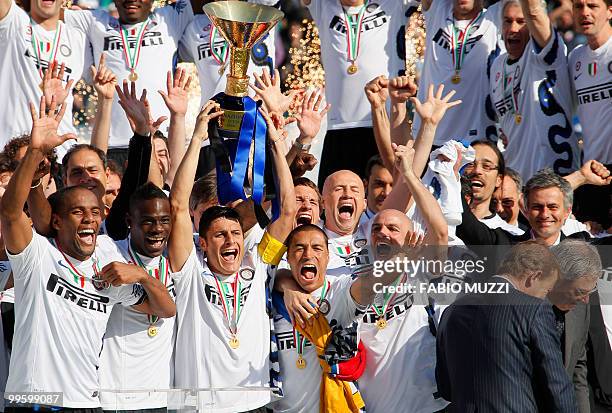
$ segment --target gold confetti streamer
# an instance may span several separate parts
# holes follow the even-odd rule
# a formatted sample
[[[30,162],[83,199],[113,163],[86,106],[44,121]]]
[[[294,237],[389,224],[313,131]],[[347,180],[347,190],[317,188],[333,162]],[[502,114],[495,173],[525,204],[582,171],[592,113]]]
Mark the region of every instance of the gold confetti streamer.
[[[299,46],[289,48],[290,61],[289,66],[282,67],[282,71],[287,73],[285,85],[286,89],[299,89],[324,87],[325,83],[325,73],[321,61],[321,46],[317,28],[313,21],[304,19],[299,31]]]

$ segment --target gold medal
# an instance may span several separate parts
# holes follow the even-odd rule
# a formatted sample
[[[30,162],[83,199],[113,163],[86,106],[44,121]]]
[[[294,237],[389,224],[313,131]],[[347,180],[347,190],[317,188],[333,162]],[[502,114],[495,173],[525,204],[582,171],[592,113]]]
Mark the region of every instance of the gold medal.
[[[380,318],[376,321],[376,325],[379,330],[385,329],[387,325],[387,321],[383,318]]]
[[[232,336],[232,337],[229,341],[229,346],[233,349],[237,349],[239,346],[239,341],[236,336]]]
[[[357,73],[358,71],[358,67],[354,62],[348,67],[347,72],[349,75],[353,75]]]
[[[132,82],[134,82],[138,80],[138,76],[136,72],[135,71],[131,71],[128,77],[128,79]]]
[[[461,80],[461,77],[458,71],[452,76],[451,81],[454,84],[459,84]]]
[[[152,325],[150,325],[147,331],[149,337],[155,337],[158,333],[158,329],[156,326]]]
[[[305,359],[301,356],[303,355],[298,355],[298,359],[296,361],[296,367],[299,369],[305,369],[307,364]]]
[[[522,116],[519,114],[515,114],[514,119],[515,117],[515,122],[517,125],[521,123],[522,121]]]

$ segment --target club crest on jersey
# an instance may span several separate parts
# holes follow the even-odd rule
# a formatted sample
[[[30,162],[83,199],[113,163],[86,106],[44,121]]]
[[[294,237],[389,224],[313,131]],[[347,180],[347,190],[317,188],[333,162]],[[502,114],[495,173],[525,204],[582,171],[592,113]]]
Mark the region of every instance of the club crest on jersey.
[[[362,248],[366,245],[367,241],[366,239],[359,239],[355,241],[355,247],[358,248]]]
[[[67,57],[71,56],[72,52],[72,51],[68,45],[62,44],[61,46],[60,44],[60,49],[59,49],[62,56]]]
[[[319,305],[319,310],[323,315],[327,315],[331,309],[329,301],[327,299],[323,299]]]
[[[607,66],[608,72],[611,73],[612,73],[612,61],[610,61]]]
[[[110,284],[107,282],[96,277],[93,277],[91,280],[93,286],[97,291],[101,291],[109,288]]]
[[[252,269],[248,268],[244,268],[246,269],[242,269],[239,271],[239,275],[243,280],[247,281],[251,281],[254,277],[254,273],[255,273]]]

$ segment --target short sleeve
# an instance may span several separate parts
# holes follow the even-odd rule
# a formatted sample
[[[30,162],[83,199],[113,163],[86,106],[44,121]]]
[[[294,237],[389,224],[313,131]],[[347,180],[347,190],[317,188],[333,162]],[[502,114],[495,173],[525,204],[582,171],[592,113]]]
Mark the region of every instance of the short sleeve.
[[[76,11],[72,10],[64,10],[64,21],[66,25],[82,32],[87,36],[90,34],[91,27],[95,19],[94,13],[97,11],[83,10]]]
[[[196,250],[195,245],[193,245],[189,256],[180,270],[170,274],[176,286],[183,284],[189,280],[192,277],[194,273],[199,272],[199,267],[198,269],[199,262]],[[172,262],[171,259],[168,261]]]
[[[551,38],[544,48],[539,47],[533,38],[530,41],[534,57],[535,63],[546,68],[553,67],[567,66],[567,49],[563,40],[554,27],[551,27],[552,33]]]
[[[189,39],[189,34],[197,28],[192,27],[196,24],[193,20],[186,29],[180,40],[178,49],[180,60],[184,62],[193,62],[194,64],[195,60],[191,51],[191,45]]]
[[[355,279],[349,275],[338,277],[338,294],[339,294],[337,303],[338,307],[338,313],[336,314],[336,319],[343,325],[347,325],[362,318],[363,314],[367,311],[367,306],[356,303],[351,294],[351,287]]]
[[[323,5],[321,4],[325,1],[323,0],[311,0],[310,4],[306,6],[308,9],[313,19],[318,26],[320,23]],[[329,8],[332,5],[328,5]]]
[[[182,37],[188,25],[193,21],[194,17],[193,9],[189,0],[177,0],[177,1],[155,11],[167,21],[171,32],[175,37],[177,41]]]
[[[146,297],[146,293],[143,287],[139,284],[132,284],[130,285],[124,285],[114,288],[117,288],[116,300],[124,306],[131,306],[140,304],[144,301]]]
[[[12,37],[16,36],[21,28],[29,23],[29,19],[26,13],[11,0],[11,6],[7,14],[4,18],[0,20],[0,40],[7,40]],[[7,47],[5,44],[1,47]]]
[[[48,240],[42,236],[33,231],[32,239],[25,249],[18,254],[12,254],[7,250],[7,255],[9,259],[13,272],[14,279],[19,280],[23,280],[29,278],[34,274],[39,276],[42,275],[40,268],[42,264],[42,260],[45,255],[46,248],[50,248]]]

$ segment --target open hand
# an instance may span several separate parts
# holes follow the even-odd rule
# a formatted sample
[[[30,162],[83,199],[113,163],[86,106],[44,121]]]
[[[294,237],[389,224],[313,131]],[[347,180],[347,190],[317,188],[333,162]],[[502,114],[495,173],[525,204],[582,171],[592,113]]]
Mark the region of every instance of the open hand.
[[[415,97],[410,98],[414,105],[416,111],[421,118],[422,122],[426,123],[439,124],[448,109],[458,105],[463,102],[460,100],[449,102],[455,92],[454,90],[450,91],[444,98],[442,95],[444,89],[444,85],[440,84],[434,97],[434,86],[429,84],[428,91],[428,98],[423,104]]]
[[[45,154],[49,153],[56,147],[61,145],[69,139],[76,139],[75,135],[70,133],[59,136],[57,130],[65,112],[66,108],[65,104],[62,104],[56,114],[57,104],[53,95],[48,110],[44,95],[40,100],[40,113],[37,113],[35,105],[32,103],[29,104],[32,120],[31,140],[30,147],[39,150]]]
[[[63,81],[65,66],[64,62],[60,65],[58,70],[58,61],[53,61],[49,67],[45,70],[42,82],[43,93],[48,107],[50,106],[52,97],[55,97],[56,105],[62,105],[70,93],[74,81],[70,78],[64,88]]]
[[[188,91],[193,77],[187,75],[187,72],[183,69],[177,67],[173,78],[170,71],[167,72],[167,92],[159,91],[158,92],[162,97],[171,114],[178,115],[185,115],[187,110],[188,102]]]

